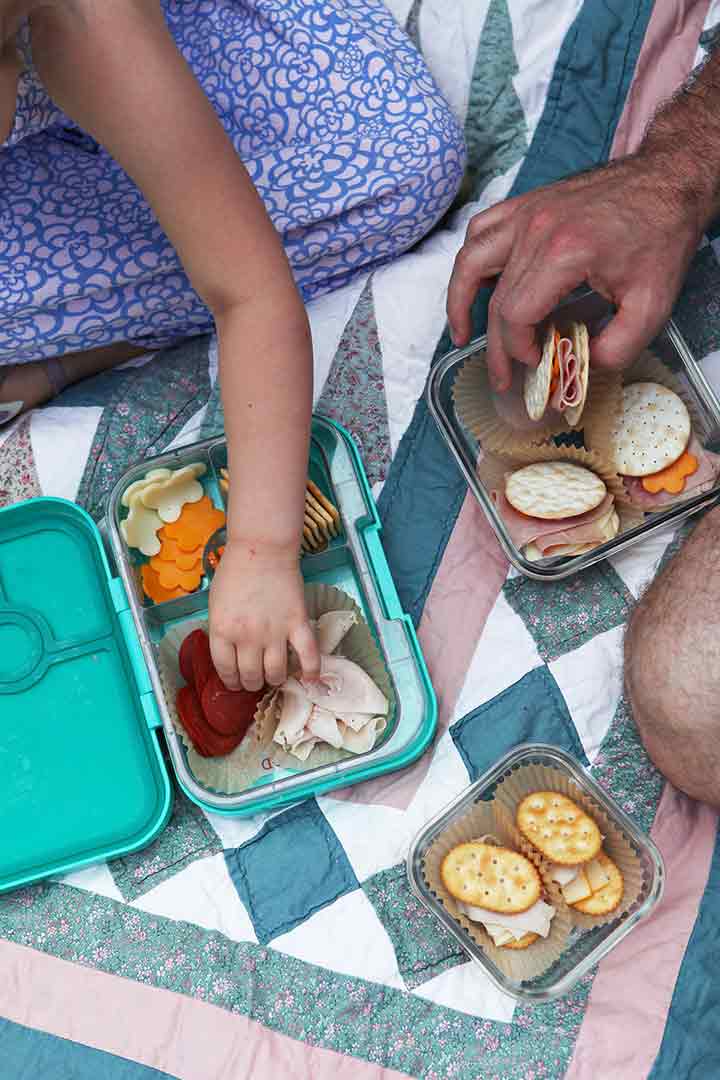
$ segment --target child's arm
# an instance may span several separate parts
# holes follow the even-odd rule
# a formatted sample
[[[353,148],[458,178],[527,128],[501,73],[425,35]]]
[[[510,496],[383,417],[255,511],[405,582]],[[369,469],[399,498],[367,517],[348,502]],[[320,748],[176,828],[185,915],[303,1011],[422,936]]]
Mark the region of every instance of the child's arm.
[[[179,255],[196,291],[205,301],[216,319],[231,481],[227,548],[213,587],[211,601],[211,639],[215,664],[228,685],[257,689],[265,675],[274,683],[284,677],[287,640],[298,650],[307,677],[316,675],[319,660],[313,635],[307,621],[298,564],[303,512],[311,406],[312,354],[308,322],[282,244],[253,185],[212,108],[172,40],[158,6],[145,0],[79,0],[69,14],[52,9],[32,21],[34,56],[40,75],[57,104],[106,148],[142,190]]]

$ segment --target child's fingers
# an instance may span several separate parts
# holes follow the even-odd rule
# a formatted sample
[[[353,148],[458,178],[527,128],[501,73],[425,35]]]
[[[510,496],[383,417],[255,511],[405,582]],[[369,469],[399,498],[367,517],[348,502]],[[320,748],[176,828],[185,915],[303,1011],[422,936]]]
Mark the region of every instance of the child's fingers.
[[[281,686],[286,680],[288,663],[286,639],[276,642],[266,648],[264,655],[264,671],[266,684],[273,686]]]
[[[241,678],[238,668],[236,650],[233,643],[211,632],[210,641],[211,653],[213,664],[224,685],[230,690],[239,690],[241,686]]]
[[[301,665],[303,679],[313,681],[319,678],[320,672],[320,653],[315,635],[309,623],[305,622],[296,628],[290,636],[290,642],[295,650]]]
[[[264,675],[263,654],[262,650],[256,646],[244,645],[237,648],[237,666],[242,684],[247,691],[254,692],[262,689],[265,681]]]

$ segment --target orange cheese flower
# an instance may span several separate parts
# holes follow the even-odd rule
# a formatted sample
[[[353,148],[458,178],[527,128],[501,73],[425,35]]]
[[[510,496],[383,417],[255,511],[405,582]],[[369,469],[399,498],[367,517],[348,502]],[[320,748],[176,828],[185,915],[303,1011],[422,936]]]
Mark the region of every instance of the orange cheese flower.
[[[642,486],[649,494],[657,494],[662,490],[672,494],[678,494],[682,492],[685,486],[685,479],[696,472],[699,466],[698,458],[686,451],[673,464],[658,472],[642,478]]]

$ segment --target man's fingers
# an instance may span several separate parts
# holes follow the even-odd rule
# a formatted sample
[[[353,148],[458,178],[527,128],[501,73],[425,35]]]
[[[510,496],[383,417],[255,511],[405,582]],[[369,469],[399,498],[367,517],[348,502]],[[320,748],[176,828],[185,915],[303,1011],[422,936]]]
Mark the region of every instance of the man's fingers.
[[[652,297],[644,293],[629,293],[621,302],[616,314],[597,338],[592,339],[590,346],[591,366],[599,368],[622,368],[633,362],[639,354],[652,340],[667,320],[668,314],[663,307],[653,304]]]
[[[290,641],[297,655],[301,666],[303,678],[310,681],[316,680],[320,674],[320,654],[316,638],[309,623],[305,622],[295,629],[290,636]]]
[[[210,638],[211,655],[214,667],[226,687],[231,690],[239,690],[241,686],[241,677],[238,669],[236,649],[232,643],[211,633]]]
[[[512,357],[505,348],[504,339],[501,329],[501,314],[493,296],[491,300],[488,315],[487,340],[487,364],[491,385],[497,392],[504,392],[510,387],[512,380]]]
[[[466,344],[471,334],[470,308],[480,288],[490,285],[496,276],[501,273],[512,249],[513,230],[508,226],[502,228],[486,230],[465,244],[456,257],[448,289],[447,308],[448,320],[453,341],[457,346]]]

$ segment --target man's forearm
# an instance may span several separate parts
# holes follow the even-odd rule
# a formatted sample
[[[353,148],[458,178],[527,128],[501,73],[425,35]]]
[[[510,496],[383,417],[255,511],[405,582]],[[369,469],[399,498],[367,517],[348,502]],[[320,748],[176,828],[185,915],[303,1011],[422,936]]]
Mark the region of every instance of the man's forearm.
[[[676,197],[680,196],[690,212],[697,216],[698,231],[702,231],[709,221],[720,212],[720,50],[710,54],[704,65],[691,75],[683,88],[657,112],[650,124],[638,152],[639,159],[654,163],[654,178],[659,180],[658,173],[662,173],[661,185],[666,185],[669,193]]]

